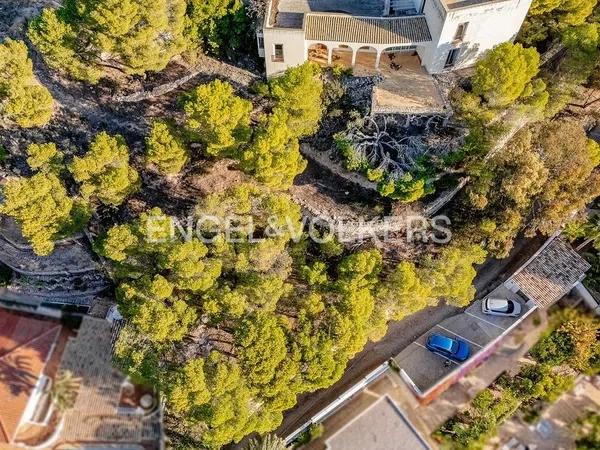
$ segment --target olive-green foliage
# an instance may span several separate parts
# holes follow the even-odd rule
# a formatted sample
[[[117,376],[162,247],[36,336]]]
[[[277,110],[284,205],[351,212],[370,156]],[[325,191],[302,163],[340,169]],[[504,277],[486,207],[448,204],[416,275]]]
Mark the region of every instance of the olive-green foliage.
[[[600,448],[600,416],[596,412],[590,411],[578,420],[574,425],[574,429],[576,436],[576,441],[575,441],[577,450],[595,450]]]
[[[555,366],[567,364],[579,371],[586,371],[590,369],[600,350],[597,335],[600,330],[600,321],[594,317],[575,309],[566,309],[555,315],[552,319],[552,325],[548,331],[531,351],[532,356],[541,363]]]
[[[240,146],[248,140],[250,132],[250,114],[252,110],[252,103],[237,96],[229,83],[216,80],[211,83],[199,86],[184,97],[183,102],[183,107],[186,117],[186,127],[193,134],[193,138],[203,142],[206,146],[206,153],[211,156],[233,156]]]
[[[280,108],[288,113],[288,127],[298,138],[313,134],[317,129],[323,113],[322,97],[323,91],[323,84],[320,67],[311,61],[289,69],[282,75],[272,79],[269,83],[271,96],[277,103],[276,108]]]
[[[148,71],[162,70],[174,56],[181,53],[187,46],[184,36],[186,0],[67,0],[57,10],[45,9],[39,17],[32,21],[29,30],[29,37],[43,55],[50,66],[65,72],[74,78],[95,83],[103,76],[107,68],[117,69],[127,74],[142,74]]]
[[[509,387],[515,394],[525,402],[533,400],[539,400],[547,402],[554,402],[564,392],[572,388],[574,379],[572,375],[568,375],[553,370],[551,365],[538,364],[526,365],[516,377],[511,382]]]
[[[581,85],[587,84],[588,88],[597,89],[598,85],[594,80],[594,75],[597,71],[597,67],[600,60],[600,52],[598,48],[600,40],[597,21],[586,23],[564,29],[559,36],[565,47],[564,55],[557,70],[548,73],[547,77],[549,81],[550,102],[547,113],[548,116],[556,115],[571,102],[580,103],[573,100]]]
[[[54,143],[45,143],[43,144],[30,144],[27,149],[28,159],[27,157],[27,162],[32,170],[46,172],[50,171],[56,173],[60,172],[62,168],[63,154],[59,151]]]
[[[254,133],[250,144],[243,150],[241,158],[243,168],[247,172],[255,176],[257,180],[273,188],[285,189],[291,186],[296,175],[303,172],[306,167],[307,163],[302,157],[299,150],[299,143],[294,131],[289,126],[289,114],[282,109],[277,108],[270,116],[264,116]]]
[[[529,15],[533,17],[540,16],[544,18],[546,23],[553,28],[562,29],[569,26],[579,25],[583,23],[587,17],[591,14],[596,4],[596,0],[534,0],[529,11]]]
[[[473,93],[484,98],[491,107],[502,108],[507,106],[525,94],[531,95],[533,88],[530,83],[539,71],[540,56],[534,48],[525,48],[520,44],[514,44],[510,42],[506,42],[495,47],[486,54],[476,65],[476,70],[473,80]]]
[[[485,443],[496,433],[497,427],[519,407],[521,401],[509,390],[495,392],[487,388],[475,398],[468,413],[458,415],[453,417],[443,424],[433,435],[442,442],[442,448],[448,448],[464,450],[478,450],[484,448]]]
[[[210,448],[217,448],[253,432],[265,433],[274,429],[281,423],[284,411],[294,406],[298,394],[329,386],[341,377],[348,361],[363,348],[368,339],[382,336],[387,321],[418,310],[443,291],[440,284],[435,291],[424,285],[444,282],[447,286],[473,273],[455,261],[450,250],[425,266],[403,265],[381,285],[383,262],[382,254],[375,249],[346,254],[337,241],[327,245],[309,241],[302,235],[301,210],[286,193],[251,184],[243,184],[204,197],[196,208],[199,236],[184,237],[174,231],[174,224],[158,210],[148,212],[132,223],[115,226],[95,244],[98,252],[112,263],[121,313],[129,320],[115,347],[117,364],[134,378],[153,383],[164,394],[169,412],[181,425],[181,430],[193,441]],[[410,304],[408,296],[416,294],[416,285],[425,292],[417,305]],[[467,289],[446,287],[445,292],[454,297],[464,296]],[[432,273],[443,265],[445,272],[436,279]],[[472,261],[470,250],[463,250],[464,261]],[[209,348],[209,354],[198,352],[199,348]]]
[[[33,73],[32,63],[28,56],[27,48],[24,42],[7,39],[0,46],[0,121],[5,120],[11,121],[22,127],[42,126],[50,120],[53,112],[53,100],[48,90],[38,83]]]
[[[455,245],[443,247],[438,257],[434,258],[427,256],[424,262],[424,272],[423,277],[432,290],[431,296],[435,298],[444,298],[450,305],[465,306],[473,300],[475,293],[475,289],[472,282],[476,274],[474,265],[484,263],[486,252],[478,245],[461,246]]]
[[[205,50],[215,54],[225,50],[235,49],[244,46],[243,40],[248,36],[248,21],[243,2],[239,0],[187,0],[187,18],[185,34],[192,50]]]
[[[460,412],[441,426],[434,434],[442,443],[443,448],[474,450],[484,448],[489,439],[495,435],[499,426],[517,410],[522,407],[529,407],[539,401],[552,402],[556,400],[560,394],[572,388],[574,383],[573,376],[562,374],[542,364],[526,365],[517,375],[511,378],[507,376],[497,380],[495,384],[479,393],[473,400],[468,410]]]
[[[315,132],[323,111],[321,97],[323,86],[319,68],[309,63],[289,69],[280,77],[271,81],[270,87],[271,95],[276,103],[270,114],[263,114],[254,130],[250,129],[250,114],[252,110],[252,103],[235,95],[232,86],[219,80],[198,87],[181,99],[186,116],[186,127],[192,140],[201,141],[206,147],[206,154],[210,156],[229,157],[239,160],[243,170],[271,188],[286,189],[290,187],[295,177],[305,169],[307,163],[300,154],[298,138]]]
[[[178,137],[168,124],[162,121],[157,121],[153,123],[149,136],[146,139],[146,152],[147,162],[156,166],[162,173],[169,174],[175,174],[180,172],[183,167],[189,160],[188,152],[182,139]]]
[[[48,255],[53,251],[55,240],[64,236],[75,229],[81,228],[89,217],[85,212],[84,205],[70,197],[60,179],[53,173],[40,172],[29,178],[23,178],[9,179],[3,187],[3,202],[0,206],[0,212],[12,217],[20,224],[23,235],[31,244],[35,253],[39,255]]]
[[[105,205],[120,205],[128,195],[132,194],[139,188],[140,182],[138,173],[129,164],[129,150],[123,138],[118,135],[112,136],[103,131],[95,137],[90,146],[89,150],[84,157],[75,157],[69,168],[75,180],[81,184],[81,193],[85,199],[96,199]]]
[[[518,232],[526,227],[529,234],[540,232],[549,235],[570,219],[573,212],[580,210],[600,193],[600,181],[595,169],[599,161],[598,145],[587,137],[582,127],[574,122],[565,120],[541,123],[518,133],[506,147],[487,161],[470,166],[471,180],[465,191],[468,216],[464,218],[464,233],[473,242],[484,242],[487,249],[494,254],[502,257],[507,255]]]

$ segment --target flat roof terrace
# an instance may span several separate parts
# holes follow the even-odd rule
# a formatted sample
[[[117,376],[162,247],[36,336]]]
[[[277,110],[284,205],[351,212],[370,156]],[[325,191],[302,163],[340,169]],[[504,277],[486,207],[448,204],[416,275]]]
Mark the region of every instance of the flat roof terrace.
[[[385,0],[280,0],[273,3],[277,5],[278,12],[291,12],[300,13],[321,12],[344,13],[351,15],[375,17],[383,15],[385,7]]]
[[[277,27],[302,29],[303,23],[304,15],[308,13],[341,13],[353,16],[372,17],[382,17],[385,11],[385,0],[272,0],[272,11],[269,25]]]
[[[482,5],[494,3],[502,3],[508,0],[440,0],[445,5],[448,10],[452,10]]]

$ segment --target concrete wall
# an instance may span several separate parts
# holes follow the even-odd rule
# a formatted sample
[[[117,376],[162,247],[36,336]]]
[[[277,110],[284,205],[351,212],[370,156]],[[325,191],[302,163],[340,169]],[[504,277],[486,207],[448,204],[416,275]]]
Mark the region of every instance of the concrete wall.
[[[264,28],[265,59],[266,71],[268,77],[282,73],[289,67],[297,66],[305,62],[307,57],[307,50],[304,38],[304,31],[300,29],[272,28]],[[283,45],[284,62],[275,62],[271,60],[274,54],[274,46],[278,43]]]
[[[456,64],[452,69],[463,68],[473,65],[481,54],[499,44],[508,41],[512,41],[516,36],[531,4],[531,0],[513,0],[486,4],[460,9],[445,11],[445,18],[441,18],[439,8],[441,0],[427,0],[424,10],[434,42],[418,51],[423,64],[430,73],[438,73],[444,71],[444,65],[449,51],[453,48],[461,48]],[[463,40],[455,43],[454,38],[459,24],[469,22]],[[444,21],[440,27],[440,20]]]

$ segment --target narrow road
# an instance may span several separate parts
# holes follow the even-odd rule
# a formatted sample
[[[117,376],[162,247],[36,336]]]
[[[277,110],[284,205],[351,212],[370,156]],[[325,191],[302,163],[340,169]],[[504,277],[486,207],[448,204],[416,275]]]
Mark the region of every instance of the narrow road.
[[[279,436],[284,437],[288,435],[310,419],[315,414],[329,404],[373,369],[400,352],[415,339],[443,320],[460,312],[460,308],[444,305],[425,309],[401,321],[390,323],[387,334],[379,342],[369,342],[365,348],[349,362],[346,370],[342,378],[330,388],[299,396],[297,405],[286,413],[282,424],[276,432]],[[478,268],[478,274],[474,282],[477,292],[477,296],[483,296],[509,277],[512,273],[532,256],[546,239],[541,237],[533,238],[519,238],[515,243],[513,250],[507,258],[500,260],[490,258]]]

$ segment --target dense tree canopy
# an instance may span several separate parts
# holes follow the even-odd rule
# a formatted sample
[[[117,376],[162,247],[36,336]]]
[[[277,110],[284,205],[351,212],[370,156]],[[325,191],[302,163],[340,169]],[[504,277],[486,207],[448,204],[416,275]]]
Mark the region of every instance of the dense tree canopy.
[[[35,253],[39,255],[48,255],[54,248],[54,241],[68,234],[74,229],[80,228],[87,219],[84,206],[69,196],[61,181],[55,174],[40,172],[29,178],[18,178],[8,180],[4,186],[2,191],[4,199],[0,207],[0,212],[12,217],[20,224],[23,235],[31,244]]]
[[[567,221],[573,213],[580,210],[600,193],[600,181],[596,168],[599,162],[598,144],[588,139],[582,127],[574,121],[564,121],[545,122],[525,130],[516,135],[503,151],[495,154],[489,161],[471,166],[472,182],[466,187],[465,226],[471,239],[484,241],[487,249],[496,255],[505,256],[512,247],[513,240],[519,231],[526,228],[532,233],[539,232],[551,234]]]
[[[187,14],[186,35],[192,47],[200,50],[204,49],[214,52],[224,45],[223,40],[236,47],[239,43],[232,41],[237,34],[236,25],[241,29],[245,24],[236,23],[235,18],[239,16],[245,16],[244,6],[242,0],[187,0]],[[231,26],[227,26],[227,18],[233,18]]]
[[[45,9],[41,15],[30,24],[29,37],[43,55],[50,66],[65,72],[74,78],[96,83],[105,70],[110,68],[129,74],[142,74],[148,71],[155,71],[163,69],[172,57],[182,52],[187,45],[184,37],[186,0],[154,0],[150,1],[116,0],[67,0],[59,9]]]
[[[539,53],[533,48],[525,48],[520,44],[507,42],[497,46],[486,54],[476,65],[476,70],[473,80],[473,92],[486,100],[490,106],[502,108],[507,106],[525,94],[525,96],[530,95],[534,88],[530,83],[539,71]]]
[[[183,97],[183,107],[186,117],[186,126],[192,134],[192,139],[197,139],[206,145],[206,153],[211,156],[230,156],[235,155],[235,151],[248,140],[250,132],[250,114],[252,110],[252,103],[235,95],[233,88],[230,84],[219,80],[216,80],[208,84],[201,85]]]
[[[242,153],[241,159],[242,165],[247,172],[252,174],[261,182],[269,186],[277,188],[289,188],[297,175],[305,170],[306,164],[299,151],[299,143],[294,131],[288,125],[290,115],[282,109],[276,109],[271,116],[263,116],[262,121],[254,132],[252,140]]]
[[[167,174],[175,174],[180,172],[183,167],[188,161],[188,152],[182,139],[178,137],[168,124],[162,121],[157,121],[153,123],[149,136],[146,139],[146,144],[147,162],[157,167],[160,172]]]
[[[21,41],[6,39],[0,46],[0,126],[4,120],[13,122],[22,127],[31,127],[44,125],[49,121],[53,112],[53,100],[48,90],[38,83],[33,73],[32,63],[28,56],[27,46]]]
[[[289,68],[284,74],[271,80],[269,84],[271,95],[277,104],[277,108],[285,110],[288,114],[288,125],[291,131],[298,137],[302,137],[310,135],[316,131],[321,119],[323,112],[322,96],[323,92],[323,82],[320,76],[321,71],[318,65],[312,62],[308,62],[299,66]]]
[[[28,158],[27,159],[27,163],[33,170],[38,171],[46,172],[50,171],[55,172],[60,172],[62,169],[63,154],[58,149],[55,143],[46,143],[42,144],[30,144],[27,149]]]
[[[135,169],[129,165],[129,150],[122,136],[111,136],[103,131],[95,137],[90,146],[89,150],[84,157],[75,157],[70,166],[74,179],[81,184],[81,192],[84,198],[89,199],[93,198],[107,205],[120,205],[126,197],[136,191],[139,187],[139,176]]]
[[[348,360],[363,348],[368,339],[383,336],[388,320],[401,318],[430,304],[440,295],[455,303],[464,303],[473,293],[464,286],[474,275],[472,264],[480,261],[481,252],[473,249],[449,249],[417,266],[403,262],[391,276],[382,276],[383,260],[380,251],[373,249],[342,255],[336,245],[315,243],[302,234],[300,209],[287,194],[252,184],[243,184],[202,198],[196,209],[199,235],[184,237],[158,209],[143,214],[134,222],[113,227],[96,243],[99,253],[113,262],[120,309],[129,322],[119,339],[116,349],[117,360],[132,376],[141,377],[155,384],[165,393],[168,410],[179,420],[186,433],[204,445],[218,447],[253,432],[264,433],[277,427],[285,410],[293,406],[298,394],[328,386],[340,378]]]

